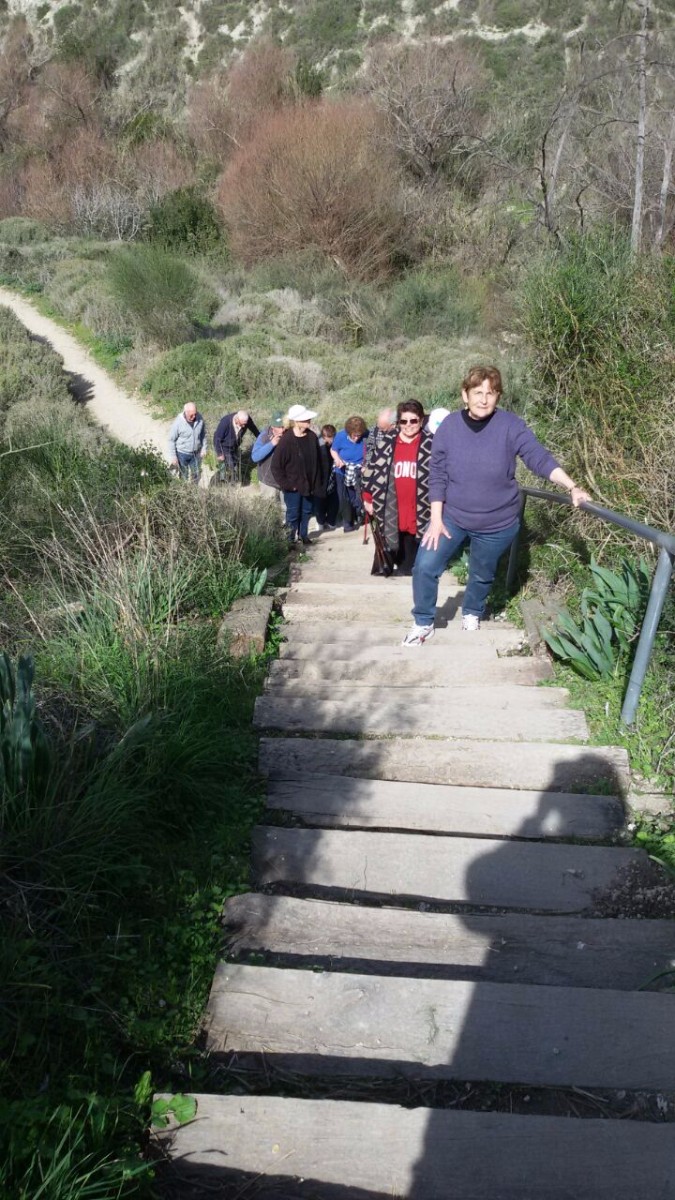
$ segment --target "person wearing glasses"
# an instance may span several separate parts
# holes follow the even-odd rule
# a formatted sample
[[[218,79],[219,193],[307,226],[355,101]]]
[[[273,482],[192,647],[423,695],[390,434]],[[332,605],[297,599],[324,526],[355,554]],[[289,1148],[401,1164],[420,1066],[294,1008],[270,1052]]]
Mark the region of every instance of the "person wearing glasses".
[[[413,398],[399,403],[396,413],[396,427],[382,435],[379,447],[373,451],[362,472],[362,496],[366,511],[376,517],[386,550],[391,554],[399,575],[411,575],[420,543],[420,536],[430,519],[428,483],[432,436],[424,427],[425,416],[422,404]]]
[[[452,412],[444,419],[433,438],[429,478],[430,521],[423,535],[413,571],[413,625],[402,644],[417,647],[433,636],[439,577],[469,541],[469,572],[462,605],[462,630],[477,632],[500,558],[512,543],[519,529],[520,496],[515,474],[518,457],[535,474],[569,491],[574,507],[591,498],[585,490],[576,485],[520,417],[512,412],[497,409],[502,393],[502,374],[493,366],[476,366],[469,371],[462,385],[463,410]]]

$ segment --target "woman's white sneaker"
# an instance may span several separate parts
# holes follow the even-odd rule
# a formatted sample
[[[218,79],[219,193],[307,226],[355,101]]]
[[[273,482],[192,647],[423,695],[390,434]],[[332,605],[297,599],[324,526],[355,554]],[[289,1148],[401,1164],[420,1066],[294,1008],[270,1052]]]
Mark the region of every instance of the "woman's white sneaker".
[[[418,646],[422,645],[434,635],[435,629],[433,624],[426,626],[420,626],[415,624],[409,632],[405,636],[402,642],[403,646]]]
[[[479,617],[473,614],[465,614],[462,618],[462,625],[461,627],[463,631],[475,632],[480,629],[480,621]]]

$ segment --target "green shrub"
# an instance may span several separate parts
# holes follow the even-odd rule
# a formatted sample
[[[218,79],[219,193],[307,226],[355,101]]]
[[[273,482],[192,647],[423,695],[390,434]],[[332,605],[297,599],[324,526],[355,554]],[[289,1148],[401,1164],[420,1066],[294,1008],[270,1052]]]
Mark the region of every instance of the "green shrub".
[[[667,529],[675,524],[675,505],[669,475],[675,456],[675,315],[672,260],[634,257],[624,237],[602,231],[572,238],[561,253],[548,253],[533,267],[524,289],[523,323],[530,350],[530,375],[536,394],[530,413],[541,433],[564,459],[567,470],[590,483],[600,502]]]
[[[194,334],[197,322],[206,320],[216,311],[217,297],[201,283],[195,271],[180,259],[164,250],[154,246],[137,246],[132,249],[121,249],[111,258],[109,270],[110,283],[114,296],[135,321],[143,335],[161,346],[175,346],[190,339]]]
[[[39,222],[25,217],[15,216],[0,220],[0,242],[6,243],[10,245],[23,245],[28,243],[43,242],[49,239],[49,231]]]
[[[240,357],[236,352],[216,341],[201,341],[195,343],[179,346],[167,352],[156,367],[152,368],[143,381],[142,388],[167,415],[173,415],[189,400],[193,400],[202,409],[218,397],[226,409],[229,404],[235,408],[245,400],[246,391],[242,378],[242,366]]]
[[[484,290],[480,282],[462,278],[454,268],[448,266],[439,271],[425,267],[408,274],[394,284],[386,295],[384,312],[379,331],[382,335],[392,337],[402,334],[411,338],[434,334],[441,336],[464,336],[479,327],[481,321]]]
[[[149,240],[173,251],[180,251],[195,255],[216,255],[224,260],[227,256],[227,248],[223,228],[213,205],[196,187],[185,187],[167,194],[148,211],[146,226],[146,235]]]

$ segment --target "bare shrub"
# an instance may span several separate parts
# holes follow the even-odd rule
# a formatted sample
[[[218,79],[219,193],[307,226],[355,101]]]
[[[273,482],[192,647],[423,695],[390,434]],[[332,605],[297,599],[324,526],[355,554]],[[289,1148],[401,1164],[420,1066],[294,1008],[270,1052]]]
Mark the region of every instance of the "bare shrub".
[[[234,135],[238,143],[245,141],[260,118],[282,108],[293,96],[293,76],[296,64],[295,54],[290,50],[274,43],[269,39],[264,38],[251,42],[240,58],[235,61],[228,74],[228,97],[232,115]]]
[[[188,97],[187,118],[188,133],[198,153],[206,158],[222,164],[228,159],[234,142],[231,115],[228,101],[226,77],[223,73],[219,72],[197,83],[191,90]]]
[[[0,220],[12,216],[16,216],[22,212],[22,191],[18,177],[14,170],[0,172]]]
[[[27,23],[24,19],[13,22],[5,37],[0,52],[0,151],[6,150],[16,138],[13,120],[26,101],[30,84],[32,66],[31,59],[33,48],[33,40]]]
[[[189,134],[198,152],[206,157],[222,164],[249,137],[257,121],[293,101],[295,95],[294,76],[297,61],[294,53],[265,37],[250,43],[228,72],[218,71],[198,83],[191,89],[188,99],[187,122]]]
[[[475,149],[482,119],[481,84],[484,72],[476,56],[457,46],[428,41],[417,44],[386,42],[377,47],[371,58],[365,82],[365,90],[384,118],[382,130],[388,144],[400,157],[408,169],[419,179],[431,180],[453,163],[456,172]]]
[[[235,155],[219,182],[219,201],[231,233],[233,251],[249,264],[271,257],[314,248],[326,255],[348,275],[370,279],[387,274],[402,240],[402,217],[397,201],[397,169],[391,155],[378,141],[378,118],[370,105],[359,101],[336,103],[325,102],[278,113],[259,125],[250,143]]]

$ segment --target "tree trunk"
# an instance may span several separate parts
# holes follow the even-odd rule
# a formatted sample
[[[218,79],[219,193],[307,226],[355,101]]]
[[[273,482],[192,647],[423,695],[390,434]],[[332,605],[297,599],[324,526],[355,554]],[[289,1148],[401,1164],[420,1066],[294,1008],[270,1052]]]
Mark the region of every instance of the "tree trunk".
[[[649,0],[645,0],[641,7],[641,22],[639,38],[638,85],[638,128],[635,167],[634,205],[633,209],[631,233],[631,251],[636,254],[640,249],[641,240],[644,175],[644,159],[646,128],[646,61],[649,8]]]
[[[662,245],[665,231],[667,204],[670,190],[673,154],[675,147],[675,110],[672,116],[670,130],[664,151],[664,160],[662,181],[660,193],[658,224],[655,236],[655,244],[659,249]]]

